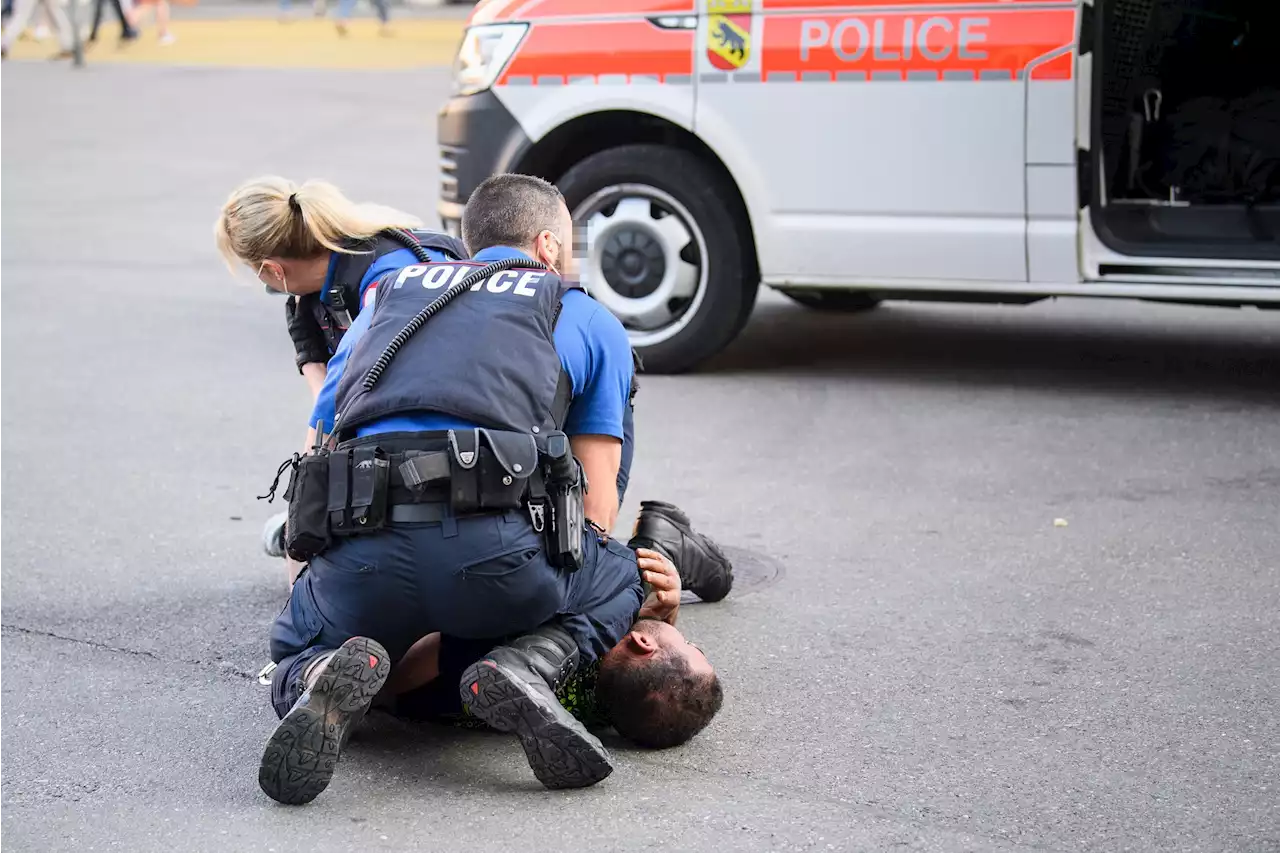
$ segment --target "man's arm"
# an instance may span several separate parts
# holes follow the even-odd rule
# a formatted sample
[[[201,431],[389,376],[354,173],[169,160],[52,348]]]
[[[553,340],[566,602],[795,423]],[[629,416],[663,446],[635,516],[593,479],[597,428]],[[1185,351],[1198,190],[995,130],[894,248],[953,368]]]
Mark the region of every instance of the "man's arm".
[[[588,489],[584,499],[585,516],[605,530],[610,530],[616,521],[620,502],[618,485],[634,364],[626,331],[615,317],[584,294],[565,294],[565,311],[561,318],[561,326],[568,326],[566,315],[573,314],[577,325],[573,340],[566,340],[562,353],[562,363],[573,381],[573,397],[564,426],[575,456],[581,462],[588,481]],[[559,349],[561,329],[557,331],[557,344]]]
[[[606,435],[577,435],[570,438],[570,444],[574,455],[582,465],[588,484],[588,489],[584,497],[584,510],[586,518],[605,530],[611,530],[616,520],[619,509],[617,479],[621,462],[622,440]]]

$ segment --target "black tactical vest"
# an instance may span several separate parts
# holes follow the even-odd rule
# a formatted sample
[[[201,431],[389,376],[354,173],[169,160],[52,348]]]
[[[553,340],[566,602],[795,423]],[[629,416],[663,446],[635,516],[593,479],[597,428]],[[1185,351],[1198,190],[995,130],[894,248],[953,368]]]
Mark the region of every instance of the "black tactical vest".
[[[327,302],[315,297],[308,300],[312,312],[323,333],[331,355],[335,352],[338,344],[353,319],[360,311],[360,285],[366,273],[377,259],[394,251],[407,248],[406,244],[384,233],[367,240],[354,242],[349,246],[356,254],[340,254],[335,264],[334,273],[327,292]],[[449,257],[460,260],[468,257],[461,240],[442,233],[422,230],[399,232],[412,235],[423,248],[439,251]]]
[[[386,347],[412,317],[451,286],[484,265],[472,261],[415,266],[389,273],[378,282],[370,328],[351,349],[335,398],[343,431],[389,415],[431,411],[491,428],[524,432],[555,427],[567,400],[561,378],[562,366],[552,338],[562,298],[568,287],[554,272],[519,268],[498,272],[461,294],[417,332],[400,349],[371,392],[365,392],[360,383]]]

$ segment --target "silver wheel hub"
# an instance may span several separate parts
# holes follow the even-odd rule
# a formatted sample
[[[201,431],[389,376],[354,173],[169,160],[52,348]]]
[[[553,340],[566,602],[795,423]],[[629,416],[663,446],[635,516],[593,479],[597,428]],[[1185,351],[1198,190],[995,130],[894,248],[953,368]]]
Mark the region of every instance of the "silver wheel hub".
[[[666,192],[644,184],[620,184],[604,188],[585,199],[573,212],[576,226],[585,229],[586,249],[582,257],[582,284],[593,297],[617,316],[626,328],[635,346],[651,345],[670,339],[684,329],[696,314],[706,292],[706,249],[704,237],[689,211]]]

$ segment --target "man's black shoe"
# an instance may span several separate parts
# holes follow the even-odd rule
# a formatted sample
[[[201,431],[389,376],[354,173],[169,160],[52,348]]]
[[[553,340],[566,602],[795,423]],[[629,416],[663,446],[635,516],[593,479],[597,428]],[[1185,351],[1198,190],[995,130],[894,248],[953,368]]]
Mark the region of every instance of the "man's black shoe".
[[[265,793],[278,802],[294,805],[310,802],[326,788],[332,777],[340,752],[353,728],[362,718],[389,675],[391,662],[384,648],[372,639],[356,637],[347,641],[331,655],[311,684],[281,721],[265,747],[260,767],[259,784]]]
[[[627,545],[632,548],[648,548],[665,554],[676,566],[683,588],[690,590],[703,601],[712,602],[722,600],[730,591],[733,584],[733,565],[713,540],[693,530],[688,516],[672,504],[656,501],[643,501],[637,522],[635,534]]]
[[[494,729],[518,735],[535,776],[547,789],[584,788],[604,780],[613,770],[611,759],[602,744],[559,703],[553,690],[576,669],[578,649],[566,632],[556,626],[546,626],[491,651],[489,655],[466,670],[459,685],[463,706]]]

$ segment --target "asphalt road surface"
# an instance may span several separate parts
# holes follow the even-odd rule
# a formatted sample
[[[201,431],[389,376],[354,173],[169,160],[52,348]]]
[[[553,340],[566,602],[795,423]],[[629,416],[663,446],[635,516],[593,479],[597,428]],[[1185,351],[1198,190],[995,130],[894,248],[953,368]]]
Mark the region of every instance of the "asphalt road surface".
[[[619,770],[601,786],[574,793],[543,792],[508,738],[376,719],[351,746],[330,789],[309,808],[278,807],[257,790],[256,763],[275,719],[254,676],[265,661],[265,631],[287,594],[281,567],[258,552],[259,523],[274,509],[254,500],[303,433],[308,394],[292,366],[281,302],[231,278],[214,255],[210,223],[233,184],[258,173],[329,177],[354,195],[435,215],[434,106],[446,93],[444,72],[255,71],[8,63],[3,74],[3,844],[6,851],[629,850],[1280,850],[1280,316],[1249,311],[1070,301],[1023,308],[892,305],[864,317],[822,316],[767,295],[740,341],[697,375],[645,378],[637,403],[641,448],[621,528],[642,496],[674,500],[759,578],[720,604],[688,607],[683,627],[711,655],[728,687],[723,714],[688,747],[654,754],[619,748]]]

